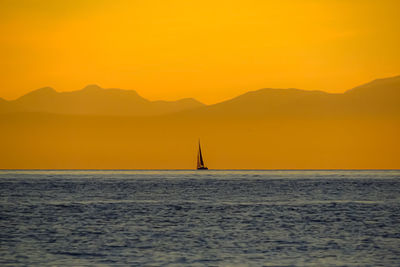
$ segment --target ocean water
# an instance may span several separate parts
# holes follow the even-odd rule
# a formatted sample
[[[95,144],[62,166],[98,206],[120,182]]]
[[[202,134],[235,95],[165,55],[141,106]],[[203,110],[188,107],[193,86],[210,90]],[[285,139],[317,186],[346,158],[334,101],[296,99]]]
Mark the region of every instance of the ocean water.
[[[146,266],[400,266],[400,171],[182,171],[12,171],[2,170],[0,174],[0,266],[111,266],[115,265]]]

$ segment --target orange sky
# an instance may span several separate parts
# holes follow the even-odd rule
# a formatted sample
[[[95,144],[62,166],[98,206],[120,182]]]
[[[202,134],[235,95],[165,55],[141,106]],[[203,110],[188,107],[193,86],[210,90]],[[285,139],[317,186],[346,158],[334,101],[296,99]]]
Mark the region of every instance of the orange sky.
[[[182,0],[34,0],[0,0],[0,98],[13,99],[34,89],[50,85],[58,91],[78,90],[88,84],[96,83],[103,87],[114,87],[137,90],[145,98],[172,100],[185,97],[194,97],[208,104],[227,99],[250,90],[266,87],[318,89],[334,92],[339,92],[374,79],[400,74],[400,0],[241,0],[196,1]]]

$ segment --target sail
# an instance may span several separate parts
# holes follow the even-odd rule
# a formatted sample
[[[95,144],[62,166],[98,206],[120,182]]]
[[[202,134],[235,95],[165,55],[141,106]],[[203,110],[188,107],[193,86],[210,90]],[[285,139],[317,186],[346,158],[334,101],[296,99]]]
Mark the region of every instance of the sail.
[[[200,141],[199,142],[199,148],[197,158],[197,169],[206,169],[203,158],[201,150]]]
[[[199,142],[199,146],[198,159],[198,167],[204,167],[204,163],[202,155],[200,143]]]

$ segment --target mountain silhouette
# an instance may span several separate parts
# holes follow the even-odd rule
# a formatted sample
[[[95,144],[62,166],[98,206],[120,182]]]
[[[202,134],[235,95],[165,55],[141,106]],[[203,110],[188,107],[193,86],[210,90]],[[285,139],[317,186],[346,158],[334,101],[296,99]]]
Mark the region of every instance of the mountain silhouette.
[[[335,94],[321,91],[309,91],[290,88],[291,89],[273,89],[269,88],[252,91],[226,101],[194,110],[181,113],[187,116],[196,116],[200,118],[206,118],[204,117],[227,119],[231,118],[240,119],[248,119],[263,118],[267,119],[290,118],[333,118],[331,117],[343,118],[380,116],[391,117],[400,115],[400,75],[392,78],[380,79],[344,92]]]
[[[291,117],[295,118],[308,117],[340,116],[344,117],[355,116],[398,116],[400,112],[400,76],[390,78],[379,79],[352,89],[340,94],[334,94],[321,91],[310,91],[290,88],[286,89],[273,89],[269,88],[248,92],[232,99],[212,105],[207,106],[191,98],[182,99],[177,101],[150,101],[140,96],[135,90],[104,89],[96,85],[89,85],[78,91],[57,93],[52,87],[45,87],[29,93],[13,101],[0,100],[0,112],[41,112],[65,114],[98,115],[125,116],[149,116],[171,114],[179,112],[181,116],[205,118],[209,115],[212,119],[219,118],[227,118],[233,116],[237,119],[250,117],[265,118]]]
[[[263,89],[246,93],[227,101],[208,106],[202,105],[179,110],[161,108],[155,113],[155,103],[142,98],[136,92],[113,89],[102,89],[92,85],[76,92],[58,93],[50,88],[43,88],[26,95],[15,101],[0,101],[0,106],[15,105],[47,108],[36,110],[48,112],[4,112],[0,114],[0,168],[113,169],[180,169],[194,168],[198,137],[202,139],[202,147],[208,166],[213,169],[394,169],[400,169],[400,142],[398,137],[400,133],[400,76],[374,81],[339,94],[333,94],[320,91],[307,91],[296,89]],[[131,113],[125,112],[134,103]],[[109,103],[119,103],[120,107],[116,107]],[[171,102],[160,102],[168,106]],[[90,109],[84,105],[92,105]]]
[[[386,96],[391,98],[394,97],[400,98],[400,76],[396,76],[394,77],[381,79],[377,79],[373,81],[363,85],[359,86],[347,91],[346,94],[357,95],[362,95],[365,97],[377,97],[381,98]]]
[[[45,87],[31,92],[13,101],[9,101],[6,103],[0,103],[0,111],[5,112],[42,112],[64,114],[97,115],[146,116],[165,114],[203,106],[203,104],[191,98],[182,99],[177,101],[150,101],[140,96],[137,92],[132,90],[110,89],[104,89],[96,85],[89,85],[81,90],[77,91],[57,93],[52,87]]]

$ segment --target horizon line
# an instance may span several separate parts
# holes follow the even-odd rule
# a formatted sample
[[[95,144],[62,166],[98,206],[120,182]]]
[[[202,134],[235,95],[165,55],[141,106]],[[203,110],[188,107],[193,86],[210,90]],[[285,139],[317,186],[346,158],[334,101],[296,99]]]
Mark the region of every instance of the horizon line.
[[[387,168],[389,169],[384,168],[380,169],[373,168],[369,169],[365,168],[366,169],[348,168],[350,169],[342,168],[337,168],[339,169],[332,168],[320,169],[316,168],[310,169],[300,169],[292,168],[294,169],[287,168],[289,169],[210,169],[207,171],[400,171],[400,169],[392,168]],[[11,169],[4,169],[0,168],[0,171],[197,171],[197,168],[187,169],[89,169],[55,169],[47,168],[41,169],[43,168]]]

